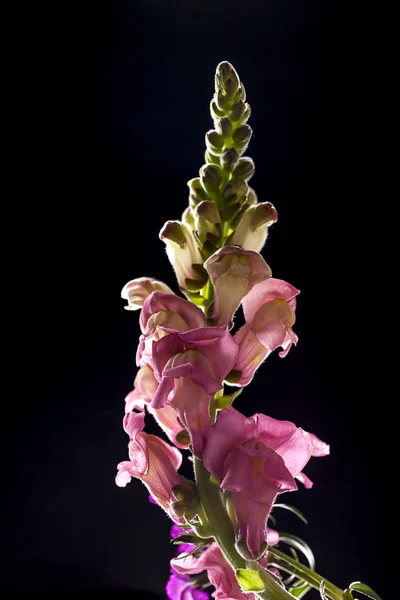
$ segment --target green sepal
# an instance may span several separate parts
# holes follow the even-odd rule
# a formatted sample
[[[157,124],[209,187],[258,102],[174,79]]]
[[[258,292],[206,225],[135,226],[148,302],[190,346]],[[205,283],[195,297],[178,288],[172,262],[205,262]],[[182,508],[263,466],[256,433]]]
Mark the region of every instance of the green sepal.
[[[248,569],[236,569],[236,576],[242,589],[246,593],[251,592],[255,592],[255,593],[264,591],[266,586],[259,572]]]

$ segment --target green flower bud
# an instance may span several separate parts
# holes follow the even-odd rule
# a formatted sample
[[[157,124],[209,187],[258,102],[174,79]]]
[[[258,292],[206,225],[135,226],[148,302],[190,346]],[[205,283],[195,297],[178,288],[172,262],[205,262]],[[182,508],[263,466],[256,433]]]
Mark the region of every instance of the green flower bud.
[[[255,557],[252,556],[247,546],[246,539],[242,538],[235,543],[236,551],[246,560],[258,560],[262,558],[266,551],[267,547],[267,543],[263,542],[261,546],[261,550],[259,556]]]
[[[246,92],[243,83],[240,83],[239,87],[236,92],[235,94],[234,101],[236,102],[240,100],[245,101],[246,99]]]
[[[199,291],[204,287],[208,280],[208,274],[204,268],[202,263],[192,263],[191,267],[194,273],[194,278],[185,278],[185,288],[190,292],[195,292]]]
[[[207,149],[211,152],[215,154],[220,154],[222,149],[224,145],[224,139],[216,130],[211,130],[207,132],[205,137]]]
[[[206,191],[209,196],[213,196],[218,190],[221,183],[222,179],[221,169],[217,165],[213,164],[206,164],[201,167],[199,172],[200,176],[200,180],[203,187]]]
[[[252,134],[252,130],[250,126],[246,124],[240,126],[233,132],[232,137],[235,146],[240,153],[241,153],[246,149],[249,142]]]
[[[220,119],[219,120],[216,127],[217,131],[222,135],[224,139],[231,137],[233,129],[232,123],[231,122],[229,118],[225,117],[224,117]]]
[[[196,205],[200,202],[209,198],[201,183],[200,178],[195,178],[188,181],[187,184],[189,188],[190,192],[189,197],[190,204],[193,209]]]
[[[229,109],[231,101],[230,98],[225,95],[224,94],[221,90],[217,91],[215,100],[217,105],[220,110],[225,112]]]
[[[234,147],[224,149],[221,155],[221,164],[224,170],[231,173],[236,166],[239,160],[239,154]]]
[[[238,89],[240,85],[240,81],[237,73],[233,66],[227,61],[223,61],[217,66],[215,76],[215,91],[223,91],[228,97],[233,98]]]
[[[206,149],[205,155],[205,159],[207,163],[212,164],[220,165],[220,158],[216,155],[213,154],[207,150]]]
[[[229,112],[229,116],[233,122],[237,122],[241,121],[246,110],[246,105],[243,101],[239,100],[239,101],[235,103],[232,107]]]
[[[242,179],[247,181],[254,175],[255,169],[254,161],[249,157],[243,157],[239,159],[237,166],[233,169],[233,177]]]
[[[237,202],[241,204],[245,202],[247,198],[248,188],[248,184],[244,180],[240,179],[236,179],[229,182],[225,187],[223,194],[224,203],[232,204]]]
[[[205,201],[197,205],[194,213],[195,227],[199,241],[200,240],[203,245],[207,240],[215,245],[220,241],[222,233],[222,229],[219,212],[215,204],[210,201]]]
[[[251,206],[257,203],[258,201],[258,199],[255,191],[253,188],[249,187],[249,189],[247,197],[247,202],[248,206]]]
[[[189,226],[192,229],[194,229],[194,219],[192,209],[188,206],[183,213],[182,216],[182,222]]]
[[[219,108],[215,100],[216,99],[212,99],[210,103],[210,109],[211,117],[213,118],[214,122],[221,118],[225,116],[225,112]]]

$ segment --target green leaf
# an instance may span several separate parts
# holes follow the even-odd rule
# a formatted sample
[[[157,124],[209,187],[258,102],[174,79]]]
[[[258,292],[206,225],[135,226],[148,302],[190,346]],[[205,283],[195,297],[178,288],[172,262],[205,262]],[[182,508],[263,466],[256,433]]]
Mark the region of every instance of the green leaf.
[[[313,570],[315,570],[315,561],[313,553],[310,547],[300,538],[294,535],[287,533],[280,533],[279,537],[280,541],[287,544],[300,551],[306,558],[309,564],[309,567]]]
[[[304,582],[299,585],[293,586],[288,590],[295,598],[299,598],[300,599],[304,597],[312,588],[313,587],[306,582]]]
[[[239,582],[241,587],[244,592],[261,592],[265,590],[265,584],[259,572],[247,569],[237,569],[236,572],[236,576]]]
[[[354,598],[352,594],[350,589],[345,589],[343,593],[343,600],[354,600]]]
[[[308,524],[307,520],[304,516],[297,508],[287,504],[279,503],[273,505],[273,508],[283,508],[293,513],[301,520],[306,524]]]
[[[357,581],[350,584],[349,587],[350,590],[354,590],[361,593],[365,595],[373,600],[382,600],[378,594],[368,586],[367,585],[362,583],[362,582]]]

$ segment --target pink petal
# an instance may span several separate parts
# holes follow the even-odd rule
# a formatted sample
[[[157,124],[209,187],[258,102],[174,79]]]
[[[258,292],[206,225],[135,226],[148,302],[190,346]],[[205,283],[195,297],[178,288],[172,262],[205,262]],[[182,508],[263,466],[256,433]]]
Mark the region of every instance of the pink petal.
[[[311,455],[314,457],[319,457],[326,456],[330,454],[330,446],[321,440],[315,435],[308,432],[304,432],[309,436],[311,440],[312,446],[312,451]]]
[[[216,422],[211,428],[209,432],[206,446],[203,455],[203,461],[206,468],[218,481],[222,481],[225,474],[224,464],[226,458],[233,447],[250,440],[254,438],[255,426],[254,421],[245,417],[230,406],[219,413]]]
[[[313,486],[313,482],[302,472],[295,476],[295,478],[303,484],[306,489],[311,489]]]
[[[242,372],[240,379],[237,385],[245,387],[252,379],[256,370],[270,353],[266,347],[260,343],[253,332],[247,324],[246,324],[238,330],[234,338],[239,346],[239,350],[236,361],[233,368]]]
[[[148,318],[155,313],[162,311],[171,311],[178,314],[187,324],[187,329],[191,329],[204,326],[205,324],[205,316],[201,309],[196,306],[191,302],[173,294],[156,291],[146,298],[140,316],[140,327],[145,334]]]
[[[123,427],[125,431],[132,439],[136,439],[136,434],[142,431],[144,427],[144,419],[145,417],[144,412],[138,413],[133,412],[125,414],[123,421]]]
[[[270,279],[257,283],[247,295],[243,298],[242,305],[245,317],[247,323],[251,324],[253,317],[262,305],[272,300],[279,299],[283,300],[289,303],[292,308],[295,309],[295,296],[299,294],[300,291],[285,281],[277,279],[271,277]]]
[[[271,277],[271,270],[262,257],[256,252],[244,250],[239,246],[225,246],[213,254],[203,265],[209,274],[214,290],[213,311],[212,316],[213,322],[217,325],[228,325],[232,318],[242,299],[258,282]]]

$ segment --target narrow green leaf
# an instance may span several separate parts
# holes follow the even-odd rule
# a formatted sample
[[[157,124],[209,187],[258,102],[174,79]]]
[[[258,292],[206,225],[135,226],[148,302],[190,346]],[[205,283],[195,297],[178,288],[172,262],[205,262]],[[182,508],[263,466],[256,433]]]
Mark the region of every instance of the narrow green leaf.
[[[373,600],[382,600],[378,594],[368,586],[366,584],[357,581],[350,584],[349,587],[350,590],[355,590],[365,595]]]
[[[304,597],[312,588],[313,587],[306,582],[304,582],[299,585],[293,586],[288,590],[294,597],[300,599]]]
[[[291,534],[285,533],[280,533],[280,541],[285,543],[300,551],[306,558],[309,564],[309,567],[313,570],[315,570],[315,561],[313,553],[310,547],[300,538]]]
[[[241,587],[244,592],[261,592],[265,590],[265,584],[263,580],[258,571],[255,571],[247,569],[237,569],[236,572],[236,576],[239,582]]]
[[[306,524],[308,524],[307,520],[301,512],[295,507],[291,505],[280,503],[273,505],[273,508],[283,508],[293,513],[301,520]]]

